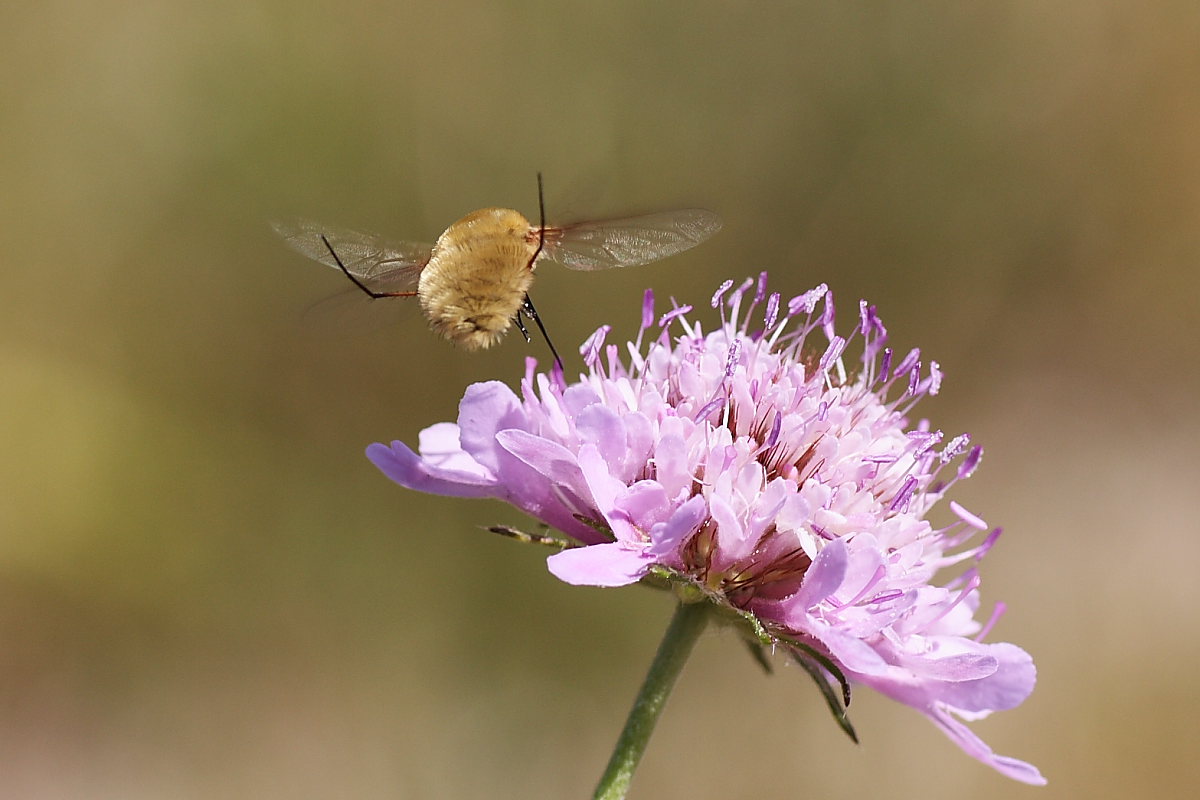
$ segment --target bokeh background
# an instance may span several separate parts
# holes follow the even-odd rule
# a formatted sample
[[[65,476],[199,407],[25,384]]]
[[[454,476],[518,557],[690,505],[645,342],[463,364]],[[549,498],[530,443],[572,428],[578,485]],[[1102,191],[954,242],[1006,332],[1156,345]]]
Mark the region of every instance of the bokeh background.
[[[916,713],[862,690],[851,708],[864,744],[845,741],[798,669],[763,675],[731,634],[708,633],[688,666],[635,782],[632,797],[1186,797],[1197,787],[1195,670],[1200,662],[1197,365],[1200,222],[1200,6],[1183,0],[1042,2],[480,3],[97,2],[10,3],[0,37],[0,797],[19,798],[572,798],[589,796],[671,611],[668,598],[645,589],[567,588],[544,572],[543,553],[479,530],[522,519],[499,504],[420,496],[389,484],[363,458],[361,449],[454,417],[463,387],[480,379],[519,380],[527,354],[545,360],[544,344],[512,336],[493,352],[469,356],[431,337],[413,305],[346,298],[341,278],[289,252],[266,221],[296,214],[407,239],[430,240],[462,213],[491,204],[536,212],[535,172],[544,171],[552,221],[697,205],[720,211],[727,225],[715,240],[679,258],[616,274],[542,270],[534,296],[564,354],[605,321],[632,333],[644,287],[702,305],[718,282],[768,269],[784,293],[828,281],[850,315],[859,296],[877,303],[897,347],[919,346],[949,374],[942,394],[918,409],[951,434],[969,430],[988,456],[956,498],[1007,532],[984,566],[984,599],[1011,607],[994,634],[1034,653],[1041,683],[1027,704],[974,726],[996,750],[1038,763],[1051,785],[1023,788],[968,759]]]

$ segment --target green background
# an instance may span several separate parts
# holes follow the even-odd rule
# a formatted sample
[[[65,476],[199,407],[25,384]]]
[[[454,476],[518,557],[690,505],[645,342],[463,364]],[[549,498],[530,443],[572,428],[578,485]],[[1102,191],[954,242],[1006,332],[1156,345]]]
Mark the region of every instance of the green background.
[[[564,356],[604,321],[622,338],[635,330],[645,286],[703,307],[718,282],[766,270],[785,294],[829,282],[849,327],[860,296],[877,304],[897,347],[919,346],[947,371],[942,395],[917,408],[950,434],[968,430],[987,450],[982,469],[953,496],[1007,533],[984,565],[984,601],[1010,604],[992,638],[1018,642],[1036,657],[1041,681],[1027,704],[974,726],[997,751],[1038,763],[1052,783],[1044,790],[1024,789],[966,758],[917,713],[861,690],[851,710],[864,744],[846,742],[799,669],[764,676],[731,633],[707,634],[686,669],[633,788],[639,798],[929,797],[1186,797],[1200,781],[1194,750],[1200,634],[1196,494],[1200,164],[1200,10],[1194,2],[1044,2],[476,3],[98,2],[10,3],[0,37],[0,797],[18,798],[572,798],[589,796],[671,610],[668,598],[644,589],[572,589],[545,573],[542,552],[481,532],[479,525],[523,520],[502,505],[422,496],[391,485],[361,455],[367,442],[405,439],[454,414],[464,386],[479,379],[519,380],[527,354],[545,360],[544,344],[512,337],[485,355],[464,354],[430,335],[414,305],[347,297],[338,276],[286,250],[266,221],[295,214],[406,239],[429,240],[465,212],[493,204],[536,213],[535,172],[544,171],[552,222],[695,205],[721,212],[727,227],[705,246],[662,263],[614,273],[542,269],[533,294]]]

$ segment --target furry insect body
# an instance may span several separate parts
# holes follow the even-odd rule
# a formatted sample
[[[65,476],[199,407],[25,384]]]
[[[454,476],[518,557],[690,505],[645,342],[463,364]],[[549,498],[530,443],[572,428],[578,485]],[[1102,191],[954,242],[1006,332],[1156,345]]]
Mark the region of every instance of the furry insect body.
[[[498,342],[509,329],[521,308],[533,279],[533,259],[538,247],[538,239],[529,221],[520,213],[512,209],[488,208],[472,212],[447,228],[438,239],[428,262],[420,272],[417,293],[420,304],[433,330],[467,350],[485,349]]]

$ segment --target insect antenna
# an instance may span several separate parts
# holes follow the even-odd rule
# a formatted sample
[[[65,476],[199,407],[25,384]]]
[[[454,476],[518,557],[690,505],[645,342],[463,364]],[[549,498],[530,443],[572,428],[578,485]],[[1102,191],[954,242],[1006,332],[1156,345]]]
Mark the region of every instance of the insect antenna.
[[[418,293],[414,291],[390,292],[378,292],[369,288],[347,269],[326,236],[322,233],[320,237],[339,268],[355,285],[366,294],[373,299],[388,297],[410,297],[414,296]]]
[[[536,324],[546,341],[560,371],[564,370],[563,362],[552,342],[541,319],[532,303],[528,293],[526,293],[521,311],[517,315],[517,326],[529,342],[529,335],[520,319],[522,311],[529,316]],[[543,250],[546,224],[542,173],[538,171],[537,175],[539,200],[539,214],[538,245],[528,263],[528,268],[532,270],[537,259]]]

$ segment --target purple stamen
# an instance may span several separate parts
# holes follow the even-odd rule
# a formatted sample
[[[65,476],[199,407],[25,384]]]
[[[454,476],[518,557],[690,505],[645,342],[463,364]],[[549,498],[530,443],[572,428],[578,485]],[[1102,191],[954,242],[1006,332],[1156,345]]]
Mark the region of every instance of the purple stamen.
[[[878,380],[883,380],[887,379],[894,353],[891,348],[884,348],[880,364],[879,375]]]
[[[826,284],[821,284],[816,287],[804,293],[789,300],[788,307],[790,315],[794,315],[802,311],[806,314],[811,314],[820,300],[825,297],[828,292],[828,288]]]
[[[912,396],[916,394],[920,378],[921,362],[918,361],[913,367],[909,374],[909,384],[905,394],[908,396]]]
[[[886,575],[886,567],[880,564],[876,569],[871,578],[856,595],[842,605],[851,606],[856,604],[872,590]]]
[[[729,378],[733,376],[736,367],[738,362],[738,358],[740,351],[741,339],[734,339],[730,345],[728,350],[725,369],[725,378]]]
[[[819,362],[818,368],[820,372],[827,372],[835,362],[839,359],[846,346],[846,340],[839,336],[833,336]]]
[[[863,359],[865,363],[873,360],[875,356],[884,345],[887,340],[887,331],[877,315],[876,307],[872,305],[867,310],[869,330],[864,331],[865,342]]]
[[[941,435],[940,431],[934,432],[917,430],[919,431],[910,431],[906,435],[909,440],[914,446],[914,452],[917,456],[921,454],[938,441]]]
[[[949,504],[951,509],[956,516],[970,527],[980,530],[985,530],[989,527],[986,522],[976,515],[972,513],[955,501],[951,500]]]
[[[930,360],[930,372],[928,390],[928,394],[933,396],[938,394],[942,380],[943,374],[937,361]]]
[[[1002,535],[1003,529],[998,527],[991,531],[977,549],[976,554],[976,559],[982,559],[990,550]]]
[[[981,583],[981,579],[976,570],[973,568],[965,573],[961,577],[966,579],[965,584],[960,591],[957,597],[944,608],[940,612],[937,616],[925,623],[924,628],[928,630],[947,615],[973,592]]]
[[[722,296],[732,287],[733,283],[732,279],[727,279],[720,285],[712,297],[711,302],[711,308],[717,308],[720,303]]]
[[[906,510],[908,502],[918,482],[915,477],[909,476],[905,481],[900,490],[889,507],[889,511],[895,511]]]
[[[893,379],[910,371],[914,365],[918,363],[920,356],[920,351],[917,347],[908,352],[904,358],[896,367],[892,375]]]
[[[663,314],[659,321],[659,328],[665,328],[674,320],[692,311],[692,306],[688,305],[684,305],[675,308]]]
[[[642,312],[641,331],[650,327],[654,319],[654,294],[652,289],[647,289],[644,295]]]
[[[764,444],[768,448],[773,447],[778,442],[781,430],[782,420],[783,416],[781,412],[777,410],[774,417],[771,430]]]
[[[982,642],[983,640],[1006,611],[1007,605],[1002,602],[997,602],[988,620],[977,634],[972,639],[977,642]]]
[[[828,339],[832,339],[834,335],[835,305],[833,292],[826,292],[824,310],[820,321],[823,331]]]
[[[768,299],[765,317],[765,328],[769,330],[774,327],[777,320],[780,298],[779,292],[773,292]]]
[[[977,445],[971,449],[966,457],[959,467],[957,477],[961,479],[969,477],[977,467],[982,457],[982,447]]]
[[[970,442],[970,435],[964,433],[951,440],[942,451],[939,457],[942,464],[947,463],[958,455]]]
[[[731,292],[726,302],[727,306],[732,310],[732,322],[736,324],[739,309],[742,298],[748,289],[755,284],[754,278],[746,278],[738,287]]]
[[[833,534],[818,524],[813,523],[809,526],[815,534],[820,537],[827,540],[832,540],[836,538]]]
[[[700,409],[694,417],[694,421],[699,422],[704,422],[715,411],[721,408],[725,405],[726,401],[725,397],[716,397]]]
[[[607,325],[602,325],[588,338],[580,348],[579,352],[583,358],[585,365],[594,370],[598,362],[599,355],[606,337],[611,330],[611,326]]]

